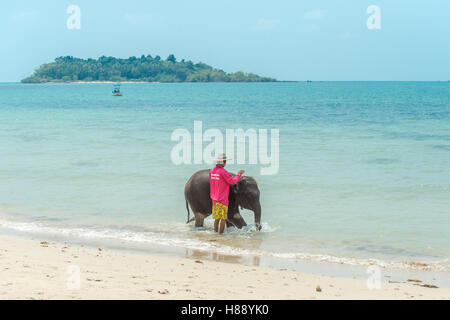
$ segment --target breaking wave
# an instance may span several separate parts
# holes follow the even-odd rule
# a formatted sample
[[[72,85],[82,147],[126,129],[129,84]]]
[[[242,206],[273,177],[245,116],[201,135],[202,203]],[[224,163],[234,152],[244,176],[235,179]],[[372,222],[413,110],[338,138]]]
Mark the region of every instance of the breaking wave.
[[[303,252],[280,252],[251,248],[240,248],[232,245],[233,237],[237,237],[237,241],[242,240],[242,237],[250,237],[255,234],[271,233],[277,229],[263,223],[261,232],[257,232],[255,227],[251,225],[241,230],[232,230],[226,234],[232,239],[229,243],[217,240],[217,236],[211,230],[205,229],[196,230],[190,226],[182,224],[176,225],[171,225],[169,230],[165,225],[150,228],[141,228],[129,226],[125,228],[112,227],[106,228],[54,226],[48,225],[41,222],[24,222],[4,220],[0,220],[0,227],[21,233],[50,237],[54,237],[58,239],[76,239],[80,241],[104,241],[121,243],[129,247],[150,245],[155,244],[215,253],[234,256],[250,256],[269,257],[294,260],[298,259],[310,261],[342,264],[356,266],[364,266],[375,265],[386,268],[450,272],[450,260],[446,259],[438,261],[387,261],[380,259],[365,259],[333,255],[315,254]]]

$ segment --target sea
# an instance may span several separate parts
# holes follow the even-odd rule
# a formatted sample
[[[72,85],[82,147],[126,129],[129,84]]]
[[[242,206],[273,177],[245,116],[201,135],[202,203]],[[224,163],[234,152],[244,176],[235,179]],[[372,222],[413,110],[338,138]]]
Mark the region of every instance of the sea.
[[[438,277],[450,283],[450,82],[280,82],[276,83],[122,83],[122,97],[112,96],[113,84],[36,84],[0,83],[0,233],[12,232],[36,238],[48,238],[94,246],[101,245],[121,250],[183,256],[299,270],[320,270],[358,267],[362,275],[371,265],[386,270],[432,272],[434,281]],[[175,130],[181,129],[194,135],[194,124],[201,121],[203,132],[213,128],[225,134],[227,129],[278,130],[278,171],[273,174],[261,174],[262,163],[227,163],[226,170],[233,172],[243,169],[258,181],[262,211],[262,230],[256,231],[253,212],[245,209],[241,212],[248,225],[242,229],[229,228],[220,236],[214,233],[212,217],[206,218],[203,229],[188,223],[183,186],[195,171],[214,167],[212,163],[174,163],[172,153],[177,142],[172,139]]]

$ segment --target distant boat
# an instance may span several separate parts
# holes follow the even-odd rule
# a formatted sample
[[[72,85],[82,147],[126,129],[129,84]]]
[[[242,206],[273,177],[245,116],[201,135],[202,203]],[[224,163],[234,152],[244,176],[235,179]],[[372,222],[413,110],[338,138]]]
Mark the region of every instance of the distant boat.
[[[122,94],[120,90],[120,84],[116,84],[115,83],[114,88],[112,92],[113,96],[122,96]]]

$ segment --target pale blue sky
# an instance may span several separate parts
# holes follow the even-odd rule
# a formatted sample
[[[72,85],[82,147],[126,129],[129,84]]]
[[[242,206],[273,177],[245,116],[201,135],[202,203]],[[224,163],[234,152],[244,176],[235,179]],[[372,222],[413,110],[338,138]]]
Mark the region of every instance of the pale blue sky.
[[[450,0],[284,0],[279,1],[253,0],[174,0],[170,1],[154,0],[129,0],[125,1],[105,0],[61,0],[19,1],[5,0],[0,3],[0,29],[2,33],[0,44],[0,81],[18,81],[29,75],[41,64],[62,55],[71,55],[84,58],[105,55],[120,57],[139,56],[143,54],[159,55],[165,59],[171,52],[177,57],[204,62],[229,72],[242,70],[285,80],[450,80]],[[81,8],[81,30],[68,30],[66,26],[68,15],[65,10],[73,3]],[[367,7],[374,4],[381,8],[381,30],[370,30],[366,27]]]

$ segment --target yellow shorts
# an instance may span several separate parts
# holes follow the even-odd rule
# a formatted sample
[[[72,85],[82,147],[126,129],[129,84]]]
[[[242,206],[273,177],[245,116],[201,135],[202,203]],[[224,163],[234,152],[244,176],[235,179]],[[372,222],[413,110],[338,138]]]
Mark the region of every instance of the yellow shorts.
[[[212,211],[212,215],[215,220],[226,220],[227,218],[228,208],[229,207],[219,202],[213,202]]]

